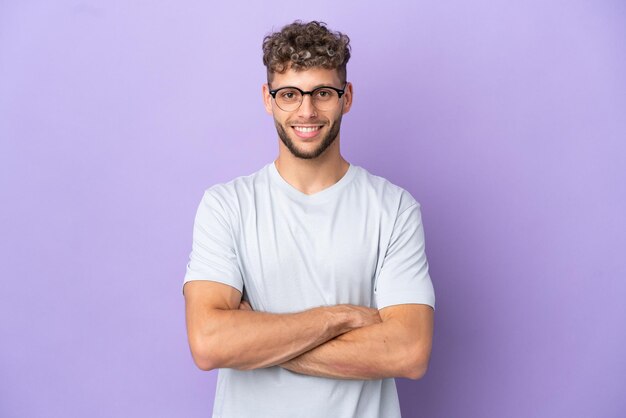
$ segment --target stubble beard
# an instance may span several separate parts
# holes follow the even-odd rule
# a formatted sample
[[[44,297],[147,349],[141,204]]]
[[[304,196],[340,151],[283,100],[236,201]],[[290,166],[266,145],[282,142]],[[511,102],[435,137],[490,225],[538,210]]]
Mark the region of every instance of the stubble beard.
[[[333,122],[330,129],[317,148],[309,152],[303,151],[297,147],[287,133],[284,127],[275,118],[275,124],[279,137],[283,143],[296,158],[305,159],[314,159],[322,155],[335,140],[339,134],[341,121],[341,116]]]

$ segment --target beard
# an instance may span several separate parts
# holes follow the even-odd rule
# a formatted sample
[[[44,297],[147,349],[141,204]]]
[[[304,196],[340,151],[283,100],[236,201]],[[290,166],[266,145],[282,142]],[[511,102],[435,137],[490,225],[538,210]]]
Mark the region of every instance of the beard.
[[[283,125],[280,124],[276,119],[274,120],[278,135],[283,143],[296,158],[305,159],[314,159],[320,156],[335,140],[339,134],[341,121],[341,116],[331,124],[330,129],[322,139],[318,147],[311,151],[303,151],[297,147],[287,133]]]

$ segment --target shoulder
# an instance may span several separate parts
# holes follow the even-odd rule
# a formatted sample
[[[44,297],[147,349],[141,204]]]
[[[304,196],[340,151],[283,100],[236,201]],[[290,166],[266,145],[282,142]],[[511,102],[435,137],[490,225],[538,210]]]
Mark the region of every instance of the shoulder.
[[[213,185],[204,190],[204,199],[213,199],[218,201],[223,205],[230,205],[235,204],[248,195],[253,194],[255,189],[267,182],[268,168],[268,164],[260,169],[250,174],[237,177],[227,182],[219,183]]]
[[[267,165],[262,168],[250,174],[237,177],[229,181],[215,184],[205,189],[202,199],[201,204],[220,214],[231,224],[235,223],[242,211],[244,209],[254,205],[255,193],[267,183]]]
[[[359,186],[371,193],[381,205],[385,206],[390,212],[394,212],[398,215],[410,208],[414,206],[420,207],[419,203],[410,192],[400,186],[393,183],[384,177],[373,174],[366,169],[362,167],[357,166],[357,181]]]

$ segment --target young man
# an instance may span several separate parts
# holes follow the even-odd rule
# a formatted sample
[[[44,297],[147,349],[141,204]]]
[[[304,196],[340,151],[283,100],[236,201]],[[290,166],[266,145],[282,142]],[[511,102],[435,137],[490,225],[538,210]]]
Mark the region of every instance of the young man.
[[[340,127],[342,116],[350,110],[353,97],[353,85],[346,81],[346,65],[350,57],[349,38],[317,22],[303,23],[298,21],[263,39],[263,58],[269,80],[263,87],[264,108],[273,116],[279,139],[279,158],[253,174],[214,186],[205,191],[194,222],[193,247],[183,285],[189,342],[194,361],[201,370],[219,369],[213,417],[231,418],[330,417],[400,417],[400,411],[394,377],[419,378],[426,372],[431,349],[435,298],[427,264],[419,205],[407,191],[346,161],[340,154]]]

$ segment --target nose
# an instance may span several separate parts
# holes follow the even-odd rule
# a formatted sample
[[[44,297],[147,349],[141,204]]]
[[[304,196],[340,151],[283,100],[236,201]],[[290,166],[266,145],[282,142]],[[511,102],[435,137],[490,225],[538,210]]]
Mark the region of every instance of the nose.
[[[313,104],[313,100],[311,94],[304,94],[302,100],[302,102],[298,110],[298,116],[305,118],[311,118],[317,116],[317,111]]]

